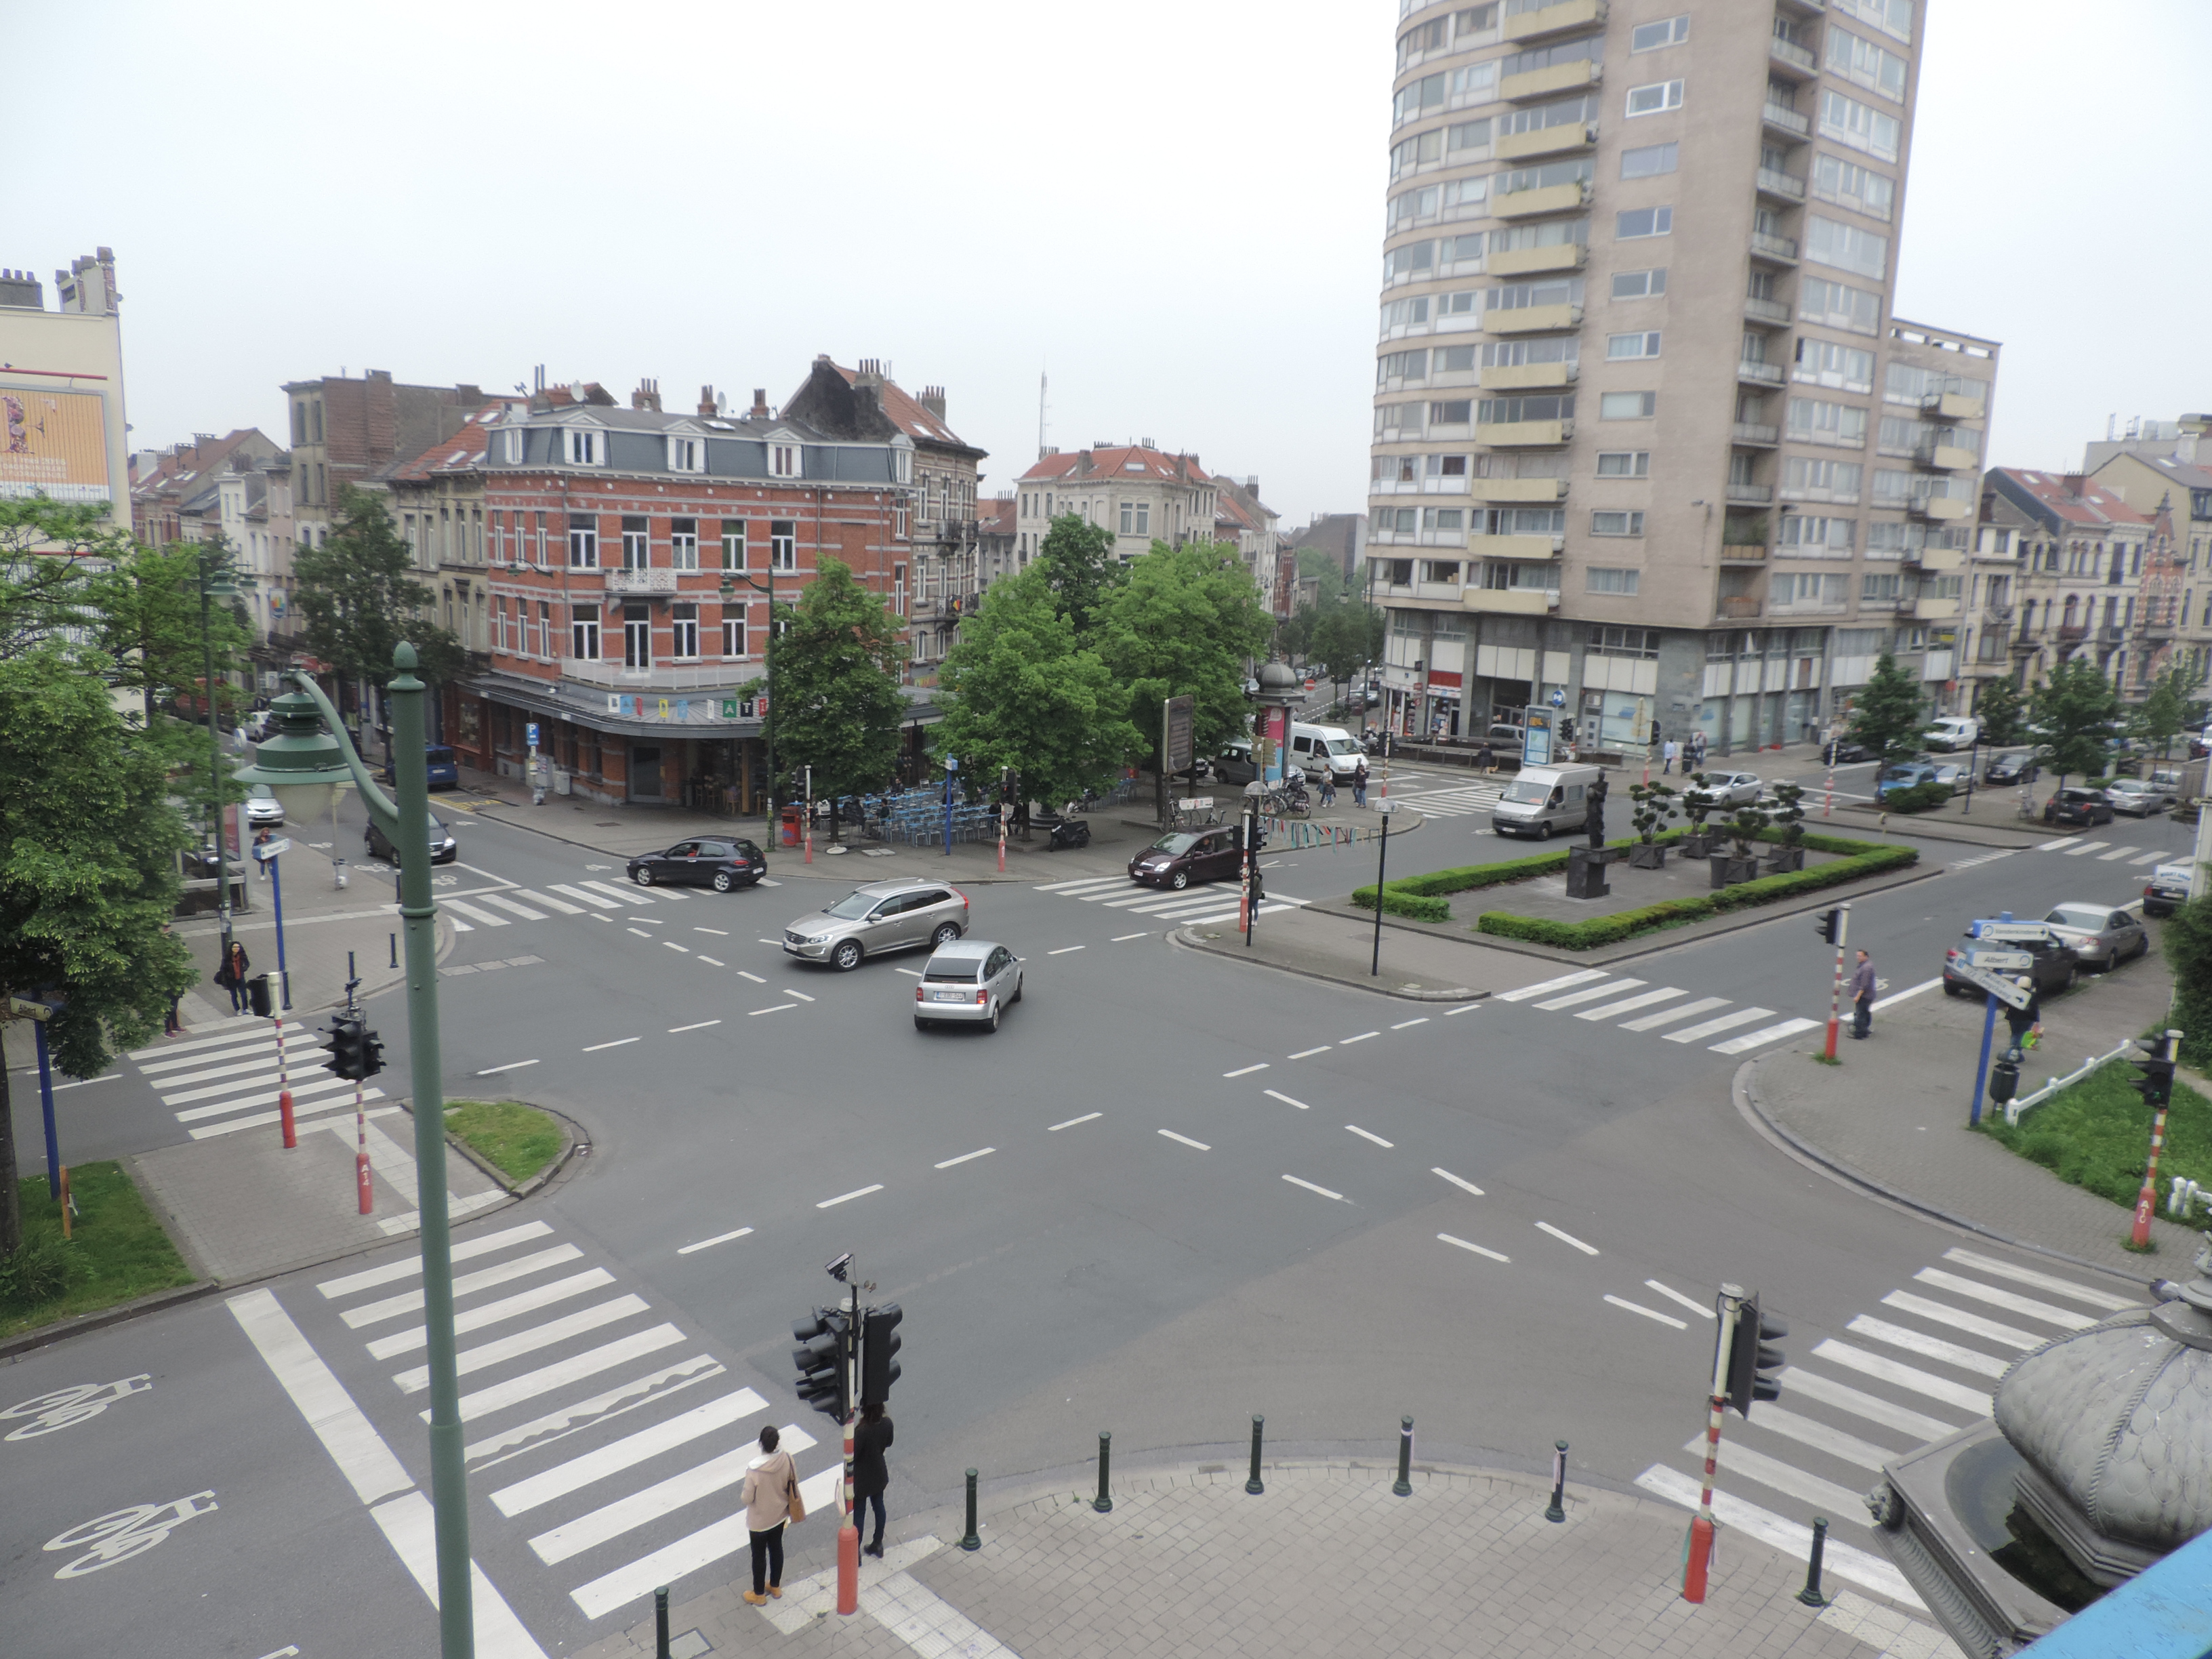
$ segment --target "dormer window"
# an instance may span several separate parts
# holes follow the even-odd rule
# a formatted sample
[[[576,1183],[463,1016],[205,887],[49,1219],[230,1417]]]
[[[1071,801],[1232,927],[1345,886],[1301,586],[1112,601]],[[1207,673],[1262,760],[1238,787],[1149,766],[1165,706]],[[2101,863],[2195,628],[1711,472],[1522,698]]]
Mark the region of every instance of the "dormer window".
[[[770,476],[782,477],[797,477],[800,470],[800,448],[797,444],[770,444],[769,450]]]
[[[596,429],[570,428],[566,431],[566,458],[568,465],[596,466],[604,464],[605,453],[601,433]]]
[[[892,450],[892,468],[893,480],[902,484],[912,482],[912,464],[913,457],[911,450],[903,447],[897,447]]]
[[[705,470],[704,443],[699,439],[671,435],[666,441],[668,471],[680,473],[699,473]]]
[[[523,461],[525,450],[525,432],[521,428],[506,429],[500,434],[502,460],[510,465],[519,465]]]

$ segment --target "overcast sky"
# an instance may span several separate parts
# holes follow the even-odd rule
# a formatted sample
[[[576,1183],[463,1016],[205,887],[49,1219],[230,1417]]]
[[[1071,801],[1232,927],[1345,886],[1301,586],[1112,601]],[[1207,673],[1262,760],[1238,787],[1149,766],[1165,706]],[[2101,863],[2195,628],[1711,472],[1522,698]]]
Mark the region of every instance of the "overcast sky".
[[[1064,448],[1144,437],[1261,483],[1286,525],[1363,505],[1396,0],[1125,0],[1110,9],[998,0],[580,6],[567,3],[69,5],[0,0],[11,79],[12,163],[0,177],[0,264],[50,273],[100,243],[117,251],[134,448],[250,424],[284,440],[283,380],[374,367],[420,383],[598,380],[619,395],[653,375],[671,407],[690,407],[701,384],[787,398],[817,353],[886,358],[904,386],[945,385],[953,426],[987,450],[986,492],[1010,488],[1038,446],[1038,374],[1050,373],[1048,441]],[[2189,301],[2212,237],[2188,191],[2212,14],[2203,0],[2130,0],[2096,16],[2058,0],[1929,0],[1927,44],[1900,261],[1899,314],[2003,342],[1990,460],[2044,468],[2073,465],[2112,412],[2165,417],[2212,406],[2212,338]]]

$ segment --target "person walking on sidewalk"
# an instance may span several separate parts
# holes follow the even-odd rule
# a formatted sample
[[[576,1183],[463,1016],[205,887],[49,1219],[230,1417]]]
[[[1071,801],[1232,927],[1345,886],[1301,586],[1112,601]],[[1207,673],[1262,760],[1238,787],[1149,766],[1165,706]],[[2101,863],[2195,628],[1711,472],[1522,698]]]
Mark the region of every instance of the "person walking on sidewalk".
[[[883,1558],[885,1517],[884,1494],[888,1486],[888,1472],[884,1454],[893,1443],[893,1425],[880,1401],[865,1401],[854,1435],[854,1522],[857,1533],[860,1529],[864,1514],[872,1505],[874,1522],[874,1540],[864,1547],[864,1553]]]
[[[1677,740],[1669,739],[1665,741],[1662,746],[1662,775],[1670,775],[1680,755],[1680,745]]]
[[[242,943],[233,939],[215,977],[216,982],[228,990],[234,1015],[246,1012],[250,1006],[247,981],[250,969],[250,961]]]
[[[1363,809],[1366,805],[1366,792],[1370,775],[1364,757],[1357,764],[1352,781],[1355,804]]]
[[[1873,1006],[1876,992],[1876,977],[1867,951],[1863,948],[1856,952],[1857,958],[1850,988],[1854,1008],[1852,1037],[1863,1040],[1869,1035]]]
[[[787,1522],[805,1519],[805,1510],[797,1489],[795,1466],[789,1453],[779,1450],[780,1432],[772,1424],[760,1430],[761,1456],[750,1463],[742,1487],[741,1500],[745,1505],[751,1555],[753,1589],[743,1596],[749,1604],[761,1606],[771,1596],[781,1598],[781,1578],[784,1565],[783,1532]]]

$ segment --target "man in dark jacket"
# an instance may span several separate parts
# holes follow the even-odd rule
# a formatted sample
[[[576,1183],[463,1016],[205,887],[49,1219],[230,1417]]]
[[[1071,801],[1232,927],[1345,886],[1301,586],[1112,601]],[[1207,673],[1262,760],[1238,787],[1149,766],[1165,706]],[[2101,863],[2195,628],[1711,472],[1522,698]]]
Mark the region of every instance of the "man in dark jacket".
[[[1876,978],[1868,952],[1862,949],[1857,951],[1857,958],[1850,988],[1854,1008],[1852,1037],[1862,1040],[1869,1035],[1873,1006],[1877,989]]]
[[[854,1434],[854,1524],[859,1531],[864,1513],[872,1504],[874,1520],[874,1540],[864,1547],[864,1553],[881,1559],[884,1553],[883,1538],[885,1523],[884,1496],[889,1481],[884,1454],[893,1443],[893,1425],[880,1401],[865,1401]]]

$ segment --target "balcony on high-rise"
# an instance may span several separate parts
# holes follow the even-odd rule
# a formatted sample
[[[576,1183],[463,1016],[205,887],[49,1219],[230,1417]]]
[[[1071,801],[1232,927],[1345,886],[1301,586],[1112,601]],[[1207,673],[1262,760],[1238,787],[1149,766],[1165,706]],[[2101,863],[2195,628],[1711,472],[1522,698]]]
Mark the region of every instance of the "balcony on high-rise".
[[[1785,372],[1782,365],[1750,359],[1739,359],[1737,379],[1743,383],[1769,387],[1778,387],[1784,383]]]
[[[1770,97],[1762,106],[1762,119],[1768,128],[1797,139],[1808,138],[1810,133],[1810,122],[1808,117]]]
[[[1760,483],[1729,482],[1725,486],[1725,500],[1729,505],[1765,506],[1772,502],[1773,492],[1771,486]]]
[[[1561,331],[1578,326],[1583,319],[1583,307],[1575,303],[1494,308],[1484,314],[1485,331],[1496,336]]]
[[[1755,323],[1774,326],[1786,326],[1792,321],[1791,308],[1784,301],[1757,295],[1747,295],[1743,304],[1743,310],[1747,319]]]
[[[1510,221],[1576,210],[1589,204],[1592,189],[1588,180],[1571,180],[1561,184],[1516,190],[1500,189],[1493,192],[1489,208],[1493,216]]]
[[[1585,57],[1500,76],[1498,96],[1505,100],[1516,102],[1598,85],[1602,78],[1601,63]]]
[[[1922,468],[1942,471],[1961,471],[1975,470],[1978,465],[1978,456],[1975,449],[1939,441],[1920,445],[1913,451],[1913,459]]]
[[[1462,595],[1464,609],[1480,613],[1542,617],[1559,605],[1560,594],[1557,589],[1538,588],[1495,588],[1468,587]]]
[[[1750,236],[1750,252],[1753,258],[1773,263],[1791,265],[1797,264],[1799,255],[1798,241],[1794,238],[1764,231],[1753,230]]]
[[[1759,193],[1796,204],[1802,204],[1806,198],[1806,184],[1803,179],[1783,170],[1763,166],[1756,171],[1756,188]]]
[[[1929,394],[1923,398],[1921,405],[1922,413],[1946,421],[1980,421],[1985,417],[1985,404],[1982,398],[1961,392],[1942,392]]]
[[[1588,248],[1583,243],[1562,242],[1551,245],[1491,252],[1486,262],[1487,273],[1495,277],[1583,269],[1588,260]]]
[[[1761,422],[1738,421],[1732,424],[1731,441],[1734,444],[1747,447],[1771,448],[1778,446],[1780,433],[1778,427]]]
[[[1793,79],[1811,80],[1818,75],[1818,62],[1814,52],[1808,46],[1778,33],[1770,37],[1770,70]]]
[[[1480,370],[1480,387],[1485,390],[1518,390],[1558,388],[1574,384],[1578,377],[1578,364],[1569,361],[1486,366]]]
[[[1473,479],[1471,493],[1476,499],[1491,503],[1551,503],[1565,498],[1569,487],[1568,479],[1547,477],[1512,478],[1486,477]]]
[[[1510,161],[1571,153],[1592,148],[1598,139],[1596,123],[1565,122],[1499,137],[1492,144],[1492,155],[1498,161]]]
[[[1607,0],[1505,0],[1498,33],[1504,40],[1517,42],[1540,39],[1547,35],[1601,25],[1607,17]]]
[[[1478,423],[1474,430],[1477,442],[1497,447],[1528,447],[1559,446],[1572,441],[1574,420],[1569,418]]]

